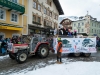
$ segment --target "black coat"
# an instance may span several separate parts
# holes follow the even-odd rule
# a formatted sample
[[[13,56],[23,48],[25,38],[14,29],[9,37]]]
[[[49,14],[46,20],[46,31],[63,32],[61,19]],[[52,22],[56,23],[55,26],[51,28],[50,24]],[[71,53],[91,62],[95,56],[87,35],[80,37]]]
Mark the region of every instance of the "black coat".
[[[4,42],[4,40],[1,44],[1,48],[7,48],[7,43]]]
[[[68,29],[64,30],[66,29],[63,28],[59,30],[59,35],[68,35]]]

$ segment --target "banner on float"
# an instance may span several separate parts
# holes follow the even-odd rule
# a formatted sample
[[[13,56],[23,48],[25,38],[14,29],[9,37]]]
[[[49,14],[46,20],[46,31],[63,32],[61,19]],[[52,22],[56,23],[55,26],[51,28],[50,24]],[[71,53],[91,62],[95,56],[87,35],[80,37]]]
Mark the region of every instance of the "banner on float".
[[[80,52],[89,53],[93,53],[97,52],[96,49],[96,38],[61,38],[62,43],[63,45],[63,49],[62,47],[63,51],[62,53],[76,53]],[[57,39],[58,38],[54,38],[53,41],[53,47],[56,53],[57,42],[58,44]]]

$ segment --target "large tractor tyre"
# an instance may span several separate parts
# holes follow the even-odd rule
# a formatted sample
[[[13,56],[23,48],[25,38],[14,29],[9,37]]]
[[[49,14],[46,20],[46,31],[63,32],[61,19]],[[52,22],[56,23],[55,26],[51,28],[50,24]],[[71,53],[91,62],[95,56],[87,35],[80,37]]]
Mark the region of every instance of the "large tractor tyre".
[[[47,45],[43,44],[45,45],[40,45],[37,52],[39,57],[42,58],[46,58],[49,54],[49,49],[48,45]]]
[[[72,54],[76,57],[78,57],[82,54],[80,53],[74,53]]]
[[[83,53],[83,56],[88,57],[90,57],[91,53]]]
[[[9,53],[9,57],[14,60],[15,58],[15,54],[11,53]]]
[[[28,55],[27,52],[21,51],[17,53],[16,56],[16,61],[19,63],[24,63],[27,59]]]

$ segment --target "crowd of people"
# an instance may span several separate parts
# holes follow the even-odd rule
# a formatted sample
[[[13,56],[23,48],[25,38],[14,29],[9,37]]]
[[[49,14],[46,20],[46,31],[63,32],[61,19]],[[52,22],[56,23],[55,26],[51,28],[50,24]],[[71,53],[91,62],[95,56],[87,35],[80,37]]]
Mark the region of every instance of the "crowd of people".
[[[75,29],[72,33],[71,29],[63,28],[62,27],[59,31],[58,35],[65,35],[71,37],[75,36],[76,38],[77,34],[77,31]]]
[[[0,53],[5,54],[7,53],[8,44],[11,43],[16,44],[20,44],[21,42],[21,37],[15,36],[11,37],[13,38],[6,38],[4,39],[0,37]]]
[[[96,44],[97,42],[96,47],[100,47],[100,38],[98,36],[96,39]]]

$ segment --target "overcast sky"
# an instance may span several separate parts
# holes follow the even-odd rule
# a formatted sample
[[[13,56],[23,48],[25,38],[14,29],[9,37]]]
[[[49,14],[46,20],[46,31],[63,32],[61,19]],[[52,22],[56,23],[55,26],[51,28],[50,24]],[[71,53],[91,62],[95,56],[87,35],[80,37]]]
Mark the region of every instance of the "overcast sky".
[[[87,13],[88,10],[89,14],[90,15],[95,18],[98,18],[96,19],[100,21],[100,0],[59,0],[65,15],[68,16],[79,16],[77,17],[81,16],[85,16]]]

